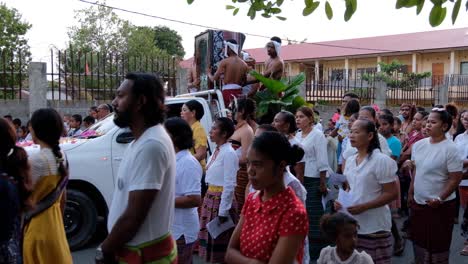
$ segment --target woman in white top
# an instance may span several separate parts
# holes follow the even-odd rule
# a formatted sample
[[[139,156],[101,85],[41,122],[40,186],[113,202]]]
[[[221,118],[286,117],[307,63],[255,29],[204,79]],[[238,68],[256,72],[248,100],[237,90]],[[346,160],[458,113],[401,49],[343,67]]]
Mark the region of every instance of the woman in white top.
[[[35,111],[31,118],[31,132],[34,142],[40,146],[40,151],[31,154],[29,158],[31,165],[31,171],[33,187],[30,196],[31,202],[36,206],[27,213],[35,216],[30,217],[25,217],[23,240],[23,263],[72,263],[72,259],[64,228],[63,215],[63,211],[66,199],[66,184],[68,181],[68,171],[66,158],[60,149],[59,142],[60,137],[63,133],[63,122],[59,114],[53,108],[44,108]]]
[[[309,245],[310,259],[313,260],[318,259],[321,249],[327,245],[322,237],[319,225],[320,219],[324,213],[324,209],[322,203],[322,196],[327,194],[326,175],[329,168],[327,154],[327,141],[323,133],[314,128],[314,112],[308,107],[300,107],[296,113],[296,121],[297,127],[302,130],[296,134],[296,138],[300,143],[305,152],[304,157],[305,164],[304,175],[304,185],[307,192],[306,207],[309,220],[309,235],[308,235],[310,246]]]
[[[458,133],[462,133],[456,137],[454,142],[457,146],[458,152],[463,161],[463,176],[464,180],[461,181],[460,186],[460,193],[466,193],[468,189],[468,111],[466,110],[460,113],[459,128]],[[463,214],[462,227],[461,225],[462,234],[465,239],[465,246],[460,253],[465,256],[468,256],[468,207],[465,207],[465,213]]]
[[[237,207],[234,202],[234,189],[236,185],[236,177],[239,166],[239,160],[237,155],[228,140],[234,132],[234,123],[228,118],[220,117],[214,122],[209,134],[210,138],[217,146],[213,154],[209,159],[206,168],[206,182],[208,185],[208,190],[203,200],[200,218],[200,231],[198,237],[200,241],[199,255],[205,262],[214,263],[220,263],[224,262],[225,253],[232,233],[234,228],[224,232],[215,239],[209,234],[206,227],[209,222],[216,218],[221,223],[226,222],[230,216],[236,224],[238,218]]]
[[[460,186],[460,193],[465,193],[461,190],[468,190],[468,111],[464,110],[460,115],[460,123],[464,130],[464,132],[460,134],[456,137],[454,141],[456,145],[461,158],[463,159],[463,166],[464,180],[461,181]],[[468,208],[465,208],[462,225],[462,234],[465,239],[465,244],[466,244],[464,248],[461,252],[462,255],[468,256]],[[462,132],[463,130],[459,131]]]
[[[275,115],[272,125],[281,133],[287,137],[291,145],[296,145],[301,146],[301,145],[295,136],[297,129],[295,117],[291,112],[285,111],[281,111]],[[291,173],[297,177],[301,183],[303,183],[304,175],[304,169],[305,163],[303,159],[290,168]]]
[[[356,120],[351,128],[350,137],[351,145],[357,149],[358,153],[350,157],[347,161],[344,173],[350,186],[349,195],[351,197],[350,206],[344,209],[348,211],[359,222],[358,238],[357,247],[358,251],[366,251],[372,258],[375,263],[390,263],[392,257],[391,214],[388,204],[397,198],[397,189],[395,181],[395,175],[397,171],[397,165],[395,161],[388,156],[381,153],[376,127],[373,122],[366,120]],[[342,205],[336,202],[336,209],[342,209]]]
[[[455,212],[455,190],[460,183],[462,176],[462,160],[453,141],[446,138],[445,133],[451,128],[452,118],[444,108],[434,108],[428,118],[426,129],[429,137],[416,142],[413,146],[411,160],[406,162],[403,167],[411,170],[414,178],[411,184],[408,199],[411,207],[410,216],[410,236],[413,242],[416,263],[426,263],[427,259],[431,263],[449,263],[449,251],[451,243]]]
[[[183,264],[192,264],[192,251],[194,243],[197,239],[200,225],[198,215],[197,208],[201,203],[201,188],[200,183],[202,175],[202,168],[198,160],[191,154],[190,150],[194,144],[192,129],[188,123],[182,119],[177,118],[171,118],[165,121],[164,125],[172,140],[176,154],[176,176],[175,199],[175,210],[171,233],[177,242],[178,263]]]

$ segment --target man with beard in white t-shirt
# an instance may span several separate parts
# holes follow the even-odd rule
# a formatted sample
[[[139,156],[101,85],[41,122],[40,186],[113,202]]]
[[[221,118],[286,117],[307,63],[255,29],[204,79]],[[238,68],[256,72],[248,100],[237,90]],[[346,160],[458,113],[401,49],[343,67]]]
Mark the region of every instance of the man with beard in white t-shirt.
[[[102,244],[96,255],[96,263],[153,263],[157,262],[172,263],[176,261],[177,255],[174,241],[170,233],[174,213],[173,204],[167,201],[174,201],[175,181],[175,155],[171,139],[162,125],[164,117],[164,89],[159,79],[152,75],[139,73],[129,73],[118,89],[116,96],[112,103],[115,110],[114,123],[120,127],[129,127],[135,139],[129,145],[125,152],[118,171],[113,197],[108,218],[108,226],[109,234]]]

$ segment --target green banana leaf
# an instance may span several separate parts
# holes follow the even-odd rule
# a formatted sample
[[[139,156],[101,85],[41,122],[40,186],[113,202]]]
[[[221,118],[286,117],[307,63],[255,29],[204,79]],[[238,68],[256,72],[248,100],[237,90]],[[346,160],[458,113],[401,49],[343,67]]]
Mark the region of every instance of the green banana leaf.
[[[271,93],[276,94],[277,94],[286,90],[287,86],[286,84],[280,81],[272,79],[265,77],[261,74],[255,71],[251,71],[250,74],[251,75],[263,84]]]

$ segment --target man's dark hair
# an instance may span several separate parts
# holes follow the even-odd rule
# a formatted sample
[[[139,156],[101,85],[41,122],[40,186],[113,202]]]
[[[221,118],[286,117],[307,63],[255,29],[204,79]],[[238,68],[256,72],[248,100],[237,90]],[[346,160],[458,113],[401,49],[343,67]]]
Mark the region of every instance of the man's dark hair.
[[[19,118],[15,118],[12,122],[13,124],[19,127],[20,127],[22,123],[20,119]]]
[[[95,123],[95,119],[91,116],[86,116],[83,120],[83,122],[90,123],[88,124],[93,124]]]
[[[193,134],[192,130],[190,126],[186,121],[179,117],[173,117],[168,119],[163,123],[167,131],[171,136],[174,146],[180,150],[184,150],[189,149],[193,147]]]
[[[162,123],[164,120],[165,106],[164,108],[165,94],[164,89],[162,84],[159,78],[154,75],[143,73],[128,73],[125,78],[132,81],[131,92],[135,99],[141,96],[146,96],[146,103],[142,106],[141,113],[144,118],[146,126],[153,126]]]
[[[354,99],[359,99],[359,96],[356,94],[352,92],[347,92],[349,93],[344,94],[342,98],[346,97],[350,97]]]
[[[266,132],[278,132],[278,131],[275,127],[270,124],[262,124],[258,126],[257,129],[261,129],[265,131]]]
[[[97,112],[97,106],[92,106],[88,109],[91,111],[93,111]]]
[[[232,120],[226,117],[219,117],[215,121],[219,128],[221,132],[226,134],[226,140],[230,138],[233,134],[235,130],[235,128],[234,124]]]
[[[74,114],[73,116],[72,114],[72,117],[75,121],[80,123],[80,127],[82,123],[82,116],[78,114]]]
[[[190,111],[195,111],[195,119],[199,121],[200,120],[201,120],[204,115],[204,111],[203,106],[201,103],[196,100],[191,100],[185,103],[185,104]]]
[[[5,115],[4,118],[10,121],[12,121],[12,116],[10,115]]]
[[[274,36],[269,40],[277,42],[281,44],[282,42],[281,38],[277,37],[278,36]]]

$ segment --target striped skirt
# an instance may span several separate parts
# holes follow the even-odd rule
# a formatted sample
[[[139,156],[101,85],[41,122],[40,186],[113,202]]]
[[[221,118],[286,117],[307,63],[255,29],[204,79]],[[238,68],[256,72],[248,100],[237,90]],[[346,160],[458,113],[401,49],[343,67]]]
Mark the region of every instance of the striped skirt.
[[[247,170],[247,166],[245,165],[241,165],[237,173],[235,192],[236,201],[238,206],[239,212],[241,212],[243,205],[245,201],[245,193],[246,187],[249,181],[248,178]]]
[[[456,200],[452,200],[451,201],[445,202],[437,208],[432,208],[426,205],[421,205],[414,203],[411,205],[410,218],[410,237],[413,242],[413,246],[416,263],[432,264],[433,263],[449,263],[449,252],[451,244],[455,213]]]
[[[357,250],[360,252],[364,251],[371,256],[375,264],[386,264],[391,263],[392,259],[393,249],[392,240],[392,236],[390,232],[380,232],[375,234],[365,235],[358,235]]]
[[[180,264],[192,264],[193,260],[193,253],[192,255],[193,247],[194,243],[192,243],[186,244],[186,240],[185,240],[184,236],[182,236],[175,242],[177,242],[178,262]]]
[[[215,239],[213,239],[207,230],[206,225],[212,220],[217,217],[220,205],[222,192],[222,187],[213,186],[209,186],[208,190],[203,200],[200,221],[200,231],[198,236],[199,240],[199,255],[205,262],[214,263],[224,263],[224,259],[228,244],[234,228],[224,232]],[[230,215],[236,224],[238,221],[238,217],[236,204],[234,200],[230,211]]]
[[[320,191],[320,178],[304,177],[304,186],[307,192],[306,203],[306,208],[309,220],[309,232],[308,236],[309,240],[309,252],[311,260],[316,260],[319,258],[321,249],[329,245],[323,237],[320,230],[320,220],[324,212],[322,202],[322,195]]]

